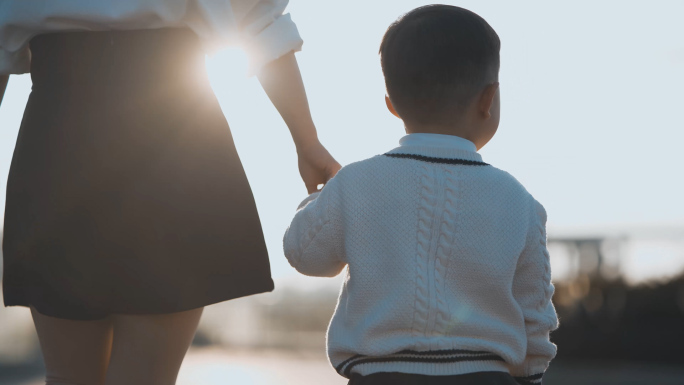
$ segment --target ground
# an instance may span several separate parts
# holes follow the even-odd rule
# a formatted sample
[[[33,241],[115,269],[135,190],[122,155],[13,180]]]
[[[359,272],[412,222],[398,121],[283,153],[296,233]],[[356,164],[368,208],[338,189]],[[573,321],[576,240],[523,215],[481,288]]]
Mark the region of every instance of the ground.
[[[234,384],[257,385],[345,385],[347,381],[335,373],[322,352],[281,350],[251,351],[233,351],[218,347],[193,347],[188,354],[179,375],[177,385],[217,385]],[[554,362],[544,378],[544,385],[684,385],[684,367],[678,367],[639,363]],[[0,382],[4,385],[43,385],[40,368],[30,371],[17,372],[11,377],[4,376],[0,367]]]

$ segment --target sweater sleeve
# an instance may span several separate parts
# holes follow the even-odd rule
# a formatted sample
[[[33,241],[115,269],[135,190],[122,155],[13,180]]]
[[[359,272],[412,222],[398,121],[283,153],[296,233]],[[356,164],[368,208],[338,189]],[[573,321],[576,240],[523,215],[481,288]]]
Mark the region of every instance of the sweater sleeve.
[[[332,277],[337,275],[342,271],[346,264],[343,260],[341,242],[342,238],[340,222],[338,186],[334,178],[326,184],[321,192],[312,194],[303,201],[285,235],[283,243],[285,255],[291,265],[300,273],[311,276]]]
[[[260,0],[246,16],[244,20],[240,21],[241,38],[250,59],[250,74],[256,74],[265,65],[291,52],[296,52],[301,50],[303,43],[296,25],[292,20],[290,14],[283,14],[290,0]]]
[[[551,274],[549,256],[546,245],[546,213],[542,205],[534,201],[531,223],[526,245],[518,261],[513,286],[513,294],[523,313],[525,325],[527,344],[526,357],[522,363],[513,367],[512,372],[518,383],[523,385],[536,384],[541,384],[543,375],[556,353],[556,347],[550,340],[549,336],[551,331],[556,329],[558,325],[556,312],[551,300],[554,290],[551,280]]]

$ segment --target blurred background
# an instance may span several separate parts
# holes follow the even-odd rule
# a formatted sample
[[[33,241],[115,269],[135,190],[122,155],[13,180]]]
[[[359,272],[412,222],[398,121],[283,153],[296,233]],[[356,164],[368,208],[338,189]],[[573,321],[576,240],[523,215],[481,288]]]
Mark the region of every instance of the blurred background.
[[[680,116],[684,78],[684,2],[673,0],[643,2],[610,0],[565,2],[472,0],[446,3],[465,7],[485,17],[502,39],[501,63],[502,117],[499,133],[481,152],[486,161],[515,175],[546,208],[549,216],[549,247],[556,290],[554,300],[562,326],[551,335],[559,351],[544,379],[546,384],[684,384],[684,179],[680,170],[684,163],[684,125]],[[307,194],[298,174],[295,151],[287,129],[255,79],[246,77],[247,61],[240,48],[227,48],[207,58],[207,69],[231,128],[255,195],[271,256],[276,291],[208,307],[179,377],[179,385],[248,384],[346,384],[326,362],[325,331],[337,299],[341,280],[298,276],[282,255],[281,238],[299,202]],[[384,85],[377,52],[384,31],[399,15],[428,2],[415,0],[326,2],[310,0],[292,0],[289,9],[306,43],[298,57],[321,140],[343,165],[392,149],[404,133],[401,122],[385,111]],[[39,385],[43,368],[29,312],[26,308],[0,308],[0,385]],[[12,76],[0,113],[0,189],[4,190],[13,147],[31,85],[29,75]]]

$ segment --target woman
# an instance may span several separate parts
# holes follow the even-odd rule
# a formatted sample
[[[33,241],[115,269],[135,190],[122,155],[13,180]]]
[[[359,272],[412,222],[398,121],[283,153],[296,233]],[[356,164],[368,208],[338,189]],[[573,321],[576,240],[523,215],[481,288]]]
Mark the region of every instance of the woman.
[[[30,307],[45,359],[48,384],[173,384],[205,305],[272,290],[269,263],[255,204],[226,122],[212,92],[203,65],[205,47],[241,41],[250,51],[252,68],[291,131],[299,156],[299,170],[310,193],[334,175],[340,166],[318,141],[294,53],[303,45],[296,28],[284,10],[289,0],[119,0],[115,2],[6,0],[0,4],[0,89],[4,90],[9,74],[31,72],[33,86],[19,133],[8,180],[4,233],[4,305]]]

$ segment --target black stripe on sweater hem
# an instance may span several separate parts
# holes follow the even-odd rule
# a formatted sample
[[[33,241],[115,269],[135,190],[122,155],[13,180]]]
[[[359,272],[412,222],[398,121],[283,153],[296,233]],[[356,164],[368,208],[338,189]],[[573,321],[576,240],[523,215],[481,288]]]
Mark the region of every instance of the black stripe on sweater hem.
[[[381,357],[369,357],[361,355],[356,355],[346,360],[336,367],[337,372],[348,379],[354,366],[373,363],[398,362],[415,362],[439,364],[444,364],[469,361],[505,361],[497,355],[488,352],[461,350],[452,350],[432,351],[418,352],[409,350],[405,350],[389,356]]]
[[[408,350],[403,350],[396,353],[394,355],[402,354],[406,354],[422,356],[439,356],[461,354],[492,354],[485,351],[475,351],[460,349],[434,350],[436,351],[420,351],[410,350],[406,349]],[[335,369],[339,372],[347,363],[356,359],[366,357],[362,355],[358,354],[349,358],[338,365]]]
[[[423,351],[407,350],[403,350],[396,353],[393,355],[400,355],[398,354],[406,355],[429,356],[444,356],[460,354],[492,354],[485,351],[475,351],[460,349],[449,349],[447,350]],[[351,357],[339,364],[336,369],[339,373],[343,367],[349,362],[361,358],[366,357],[358,354]]]
[[[335,367],[336,371],[340,374],[342,374],[342,369],[350,362],[356,359],[362,358],[365,356],[359,355],[354,355],[341,363],[337,366]]]
[[[455,165],[482,166],[489,166],[489,164],[483,162],[470,160],[460,159],[445,158],[431,157],[421,155],[413,154],[391,153],[386,153],[385,156],[394,158],[407,159],[412,159],[431,163],[435,163]]]

